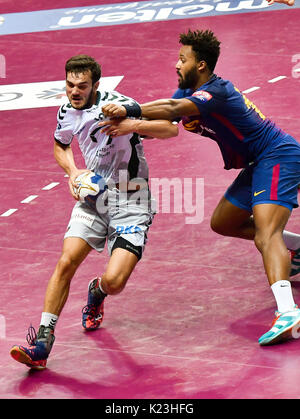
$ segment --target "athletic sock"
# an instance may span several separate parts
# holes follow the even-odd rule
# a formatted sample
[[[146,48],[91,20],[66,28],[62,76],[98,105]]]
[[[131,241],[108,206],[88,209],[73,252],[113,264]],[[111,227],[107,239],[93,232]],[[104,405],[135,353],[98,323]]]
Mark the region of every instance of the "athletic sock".
[[[295,308],[295,304],[294,299],[292,293],[291,285],[290,281],[286,280],[281,280],[272,284],[271,288],[275,298],[279,312],[282,313],[296,309]]]
[[[103,278],[99,278],[98,286],[101,293],[104,299],[106,297],[107,295],[104,291],[101,285],[102,279]]]
[[[298,234],[292,233],[288,231],[284,230],[283,233],[283,239],[287,248],[290,250],[296,250],[300,248],[300,235]]]
[[[97,282],[91,290],[92,295],[98,299],[100,304],[101,304],[107,295],[104,291],[101,285],[102,278],[98,278],[98,280]]]
[[[42,312],[41,320],[40,325],[42,325],[46,327],[50,327],[53,329],[55,329],[56,323],[58,319],[58,316],[54,314],[47,312]]]

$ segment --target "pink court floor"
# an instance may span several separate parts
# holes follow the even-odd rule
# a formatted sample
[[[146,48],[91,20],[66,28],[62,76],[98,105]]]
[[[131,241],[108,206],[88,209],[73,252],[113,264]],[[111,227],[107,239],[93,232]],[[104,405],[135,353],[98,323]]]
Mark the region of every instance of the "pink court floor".
[[[160,209],[153,222],[144,256],[121,295],[106,298],[104,326],[94,333],[84,334],[81,325],[81,309],[85,305],[89,280],[102,272],[108,260],[107,250],[100,255],[93,251],[73,278],[69,298],[56,327],[56,340],[45,371],[34,372],[10,358],[9,351],[13,344],[25,344],[26,329],[32,324],[38,329],[46,286],[60,254],[63,237],[73,204],[67,188],[67,180],[53,158],[53,134],[56,124],[56,106],[0,110],[0,172],[3,179],[0,204],[0,398],[7,399],[264,399],[300,398],[300,340],[262,349],[256,340],[270,327],[276,306],[263,269],[261,258],[252,242],[218,236],[210,228],[210,215],[237,172],[224,170],[219,150],[213,142],[182,130],[176,139],[143,141],[152,179],[192,179],[195,187],[197,179],[204,179],[204,198],[198,223],[188,223],[185,210],[168,213]],[[175,65],[178,55],[178,34],[190,28],[211,28],[222,41],[222,50],[216,73],[230,80],[269,117],[295,138],[300,139],[299,113],[300,109],[299,80],[293,72],[296,57],[300,55],[297,29],[300,18],[300,8],[283,8],[279,10],[256,10],[246,13],[194,17],[183,19],[0,35],[0,53],[5,59],[5,77],[0,78],[0,86],[47,82],[64,80],[64,63],[70,56],[81,53],[92,55],[102,64],[103,77],[124,76],[115,89],[142,102],[171,96],[177,87]],[[50,9],[43,0],[15,2],[11,0],[0,0],[0,15]],[[51,0],[51,9],[82,7],[113,3],[113,1]],[[300,210],[294,210],[287,227],[290,231],[299,232]],[[300,304],[300,287],[296,281],[293,286],[295,300]],[[74,143],[75,158],[80,162],[79,150]],[[0,92],[0,104],[5,98]]]

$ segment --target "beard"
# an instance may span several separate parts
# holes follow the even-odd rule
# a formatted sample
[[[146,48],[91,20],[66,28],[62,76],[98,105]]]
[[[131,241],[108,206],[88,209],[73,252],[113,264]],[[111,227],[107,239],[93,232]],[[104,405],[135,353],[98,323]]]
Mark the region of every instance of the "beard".
[[[73,104],[75,103],[71,101],[72,107],[78,110],[82,110],[90,108],[93,104],[94,95],[93,90],[92,90],[90,94],[87,98],[85,102],[83,104],[79,105]],[[80,98],[80,95],[76,96],[74,96],[73,99]]]
[[[178,86],[181,89],[186,89],[190,88],[192,89],[197,85],[198,79],[198,72],[196,67],[193,67],[190,71],[186,73],[185,78],[183,78],[179,71],[177,73],[179,77]]]

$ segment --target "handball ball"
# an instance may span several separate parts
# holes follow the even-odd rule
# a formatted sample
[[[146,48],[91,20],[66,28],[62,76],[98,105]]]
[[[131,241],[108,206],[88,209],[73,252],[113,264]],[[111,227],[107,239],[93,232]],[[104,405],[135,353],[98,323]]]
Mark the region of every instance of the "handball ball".
[[[84,202],[95,208],[97,199],[107,188],[107,186],[103,177],[93,172],[85,172],[78,176],[75,181],[77,183],[77,187],[73,189],[79,196],[80,202]]]

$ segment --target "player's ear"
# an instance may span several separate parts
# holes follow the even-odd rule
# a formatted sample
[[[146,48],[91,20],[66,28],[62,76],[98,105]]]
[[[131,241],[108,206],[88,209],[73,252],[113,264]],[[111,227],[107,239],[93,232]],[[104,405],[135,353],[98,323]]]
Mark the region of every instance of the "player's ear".
[[[96,91],[98,90],[99,84],[101,82],[97,81],[93,86],[93,90]]]
[[[202,61],[199,61],[197,65],[198,71],[200,71],[200,72],[206,69],[207,67],[207,63],[205,61],[201,60]]]

